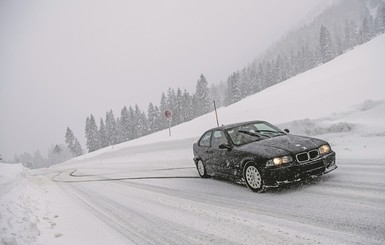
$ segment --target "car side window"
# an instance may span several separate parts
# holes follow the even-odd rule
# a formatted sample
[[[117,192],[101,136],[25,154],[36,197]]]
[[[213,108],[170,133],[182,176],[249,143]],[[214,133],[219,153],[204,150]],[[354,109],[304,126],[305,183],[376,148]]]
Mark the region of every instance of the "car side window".
[[[212,132],[210,131],[211,132],[206,132],[201,138],[198,144],[200,146],[206,147],[210,147],[210,140]]]
[[[212,142],[211,146],[214,148],[219,148],[219,145],[224,144],[228,144],[228,141],[223,131],[214,131],[213,134],[212,138]]]

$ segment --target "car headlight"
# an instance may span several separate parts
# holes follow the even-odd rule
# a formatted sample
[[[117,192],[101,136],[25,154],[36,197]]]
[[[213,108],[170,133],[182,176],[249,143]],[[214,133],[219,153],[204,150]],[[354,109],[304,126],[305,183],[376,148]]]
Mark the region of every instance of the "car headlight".
[[[321,145],[323,146],[319,147],[319,152],[321,155],[329,153],[331,150],[330,146],[328,144],[324,144],[326,145]]]
[[[268,161],[267,160],[266,166],[277,166],[288,163],[292,162],[293,160],[291,156],[284,156],[282,157],[277,157],[272,159]]]

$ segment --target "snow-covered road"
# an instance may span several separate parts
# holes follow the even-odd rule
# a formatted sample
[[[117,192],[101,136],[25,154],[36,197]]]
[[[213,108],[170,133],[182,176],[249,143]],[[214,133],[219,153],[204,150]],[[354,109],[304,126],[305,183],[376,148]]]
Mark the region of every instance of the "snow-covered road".
[[[127,168],[118,168],[119,162],[111,163],[111,169],[86,167],[79,169],[48,170],[45,174],[75,202],[80,203],[84,212],[96,217],[116,233],[115,242],[143,244],[189,244],[194,243],[247,244],[270,244],[285,243],[306,244],[310,243],[335,244],[385,244],[385,218],[385,160],[339,160],[337,170],[314,181],[278,189],[271,189],[263,194],[254,194],[244,186],[217,179],[199,179],[191,159],[181,157],[167,163],[167,157],[170,153],[166,143],[124,149],[135,153],[132,157],[132,165],[126,163]],[[191,149],[191,139],[178,142],[180,156]],[[154,149],[158,157],[149,157],[141,166],[137,160],[146,154],[154,155]],[[100,163],[100,167],[109,165]]]

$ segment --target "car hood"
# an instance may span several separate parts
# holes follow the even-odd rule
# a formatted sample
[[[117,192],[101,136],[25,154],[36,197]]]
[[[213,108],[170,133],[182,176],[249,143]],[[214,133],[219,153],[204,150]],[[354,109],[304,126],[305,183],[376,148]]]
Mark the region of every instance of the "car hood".
[[[327,143],[325,141],[313,138],[301,136],[291,135],[284,135],[276,137],[250,143],[239,147],[239,150],[245,151],[261,155],[268,158],[273,157],[299,153],[305,151],[318,148],[320,146]]]

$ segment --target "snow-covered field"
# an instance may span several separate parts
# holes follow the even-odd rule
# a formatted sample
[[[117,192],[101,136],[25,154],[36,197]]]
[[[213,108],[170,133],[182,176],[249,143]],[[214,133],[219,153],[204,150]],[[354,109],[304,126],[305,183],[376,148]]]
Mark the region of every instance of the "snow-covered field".
[[[221,124],[247,120],[263,119],[291,130],[291,133],[309,135],[329,141],[337,154],[338,170],[311,182],[270,190],[263,194],[252,193],[244,186],[217,179],[199,179],[192,161],[192,145],[204,130],[216,126],[213,112],[173,128],[171,138],[166,130],[136,140],[100,150],[47,169],[27,170],[18,165],[0,164],[0,243],[5,244],[203,244],[211,243],[224,244],[385,244],[385,68],[385,34],[330,62],[261,92],[226,108],[220,108],[218,112]]]

